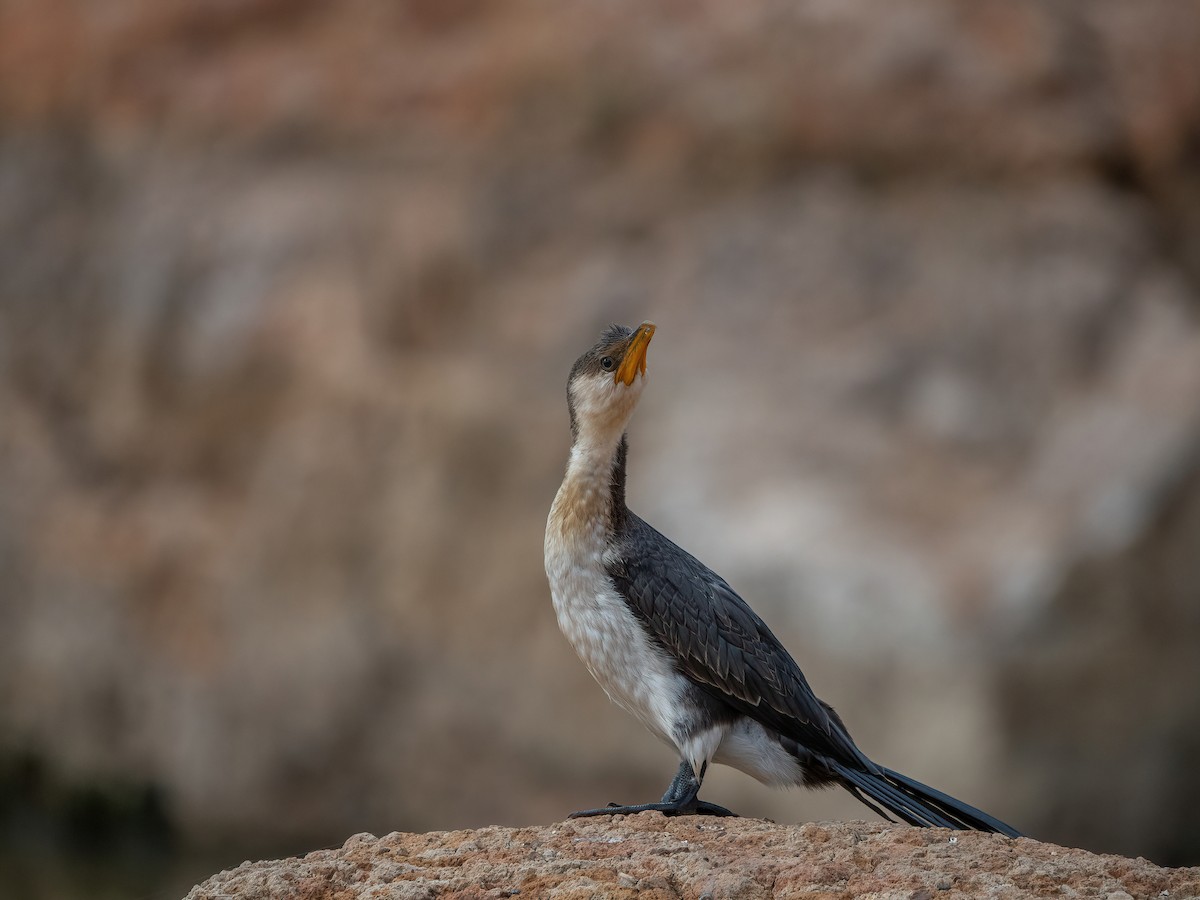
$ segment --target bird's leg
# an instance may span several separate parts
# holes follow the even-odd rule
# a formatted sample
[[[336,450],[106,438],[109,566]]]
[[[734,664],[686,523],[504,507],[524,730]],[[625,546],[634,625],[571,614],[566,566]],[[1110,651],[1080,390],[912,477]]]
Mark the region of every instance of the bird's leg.
[[[671,803],[676,801],[685,794],[691,783],[695,782],[695,777],[690,763],[683,761],[667,790],[661,799],[662,803]]]
[[[729,817],[737,817],[735,813],[718,805],[699,800],[697,796],[701,784],[696,778],[690,763],[684,761],[678,771],[660,802],[627,806],[611,803],[606,807],[572,812],[567,818],[577,818],[604,815],[633,814],[646,811],[658,811],[667,816],[690,815],[705,815]]]

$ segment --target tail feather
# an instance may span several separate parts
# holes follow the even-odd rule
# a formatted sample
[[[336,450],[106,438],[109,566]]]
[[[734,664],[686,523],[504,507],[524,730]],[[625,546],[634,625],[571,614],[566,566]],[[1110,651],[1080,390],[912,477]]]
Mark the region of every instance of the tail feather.
[[[907,776],[889,769],[880,768],[885,777],[906,792],[958,820],[968,829],[993,832],[1010,837],[1022,837],[1020,832],[998,819],[974,807]]]
[[[997,833],[1017,838],[1021,834],[1008,825],[980,810],[900,773],[881,767],[875,773],[833,763],[829,766],[836,772],[845,787],[864,804],[878,812],[876,806],[865,799],[864,795],[909,824],[924,827],[940,827],[958,830],[974,830]]]

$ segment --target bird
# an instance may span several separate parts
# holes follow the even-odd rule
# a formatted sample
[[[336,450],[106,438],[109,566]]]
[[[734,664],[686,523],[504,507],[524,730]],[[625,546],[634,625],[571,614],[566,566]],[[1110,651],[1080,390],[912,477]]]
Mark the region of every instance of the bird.
[[[858,748],[838,713],[815,695],[800,667],[767,625],[724,579],[628,509],[626,502],[627,427],[646,383],[647,349],[657,327],[649,320],[634,328],[612,324],[573,365],[568,376],[567,395],[572,442],[564,478],[548,514],[544,545],[545,567],[558,626],[606,695],[680,755],[679,768],[660,801],[629,805],[614,804],[570,813],[570,818],[658,811],[666,815],[735,816],[724,807],[699,799],[699,791],[711,764],[729,765],[772,787],[842,787],[884,819],[920,826],[991,832],[1017,838],[1020,832],[986,813],[914,779],[873,762]]]

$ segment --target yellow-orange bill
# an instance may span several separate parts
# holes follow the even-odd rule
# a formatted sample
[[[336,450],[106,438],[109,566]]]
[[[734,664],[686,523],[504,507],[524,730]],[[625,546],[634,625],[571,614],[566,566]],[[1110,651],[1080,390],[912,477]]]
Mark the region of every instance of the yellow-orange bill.
[[[642,322],[632,336],[621,364],[614,375],[614,382],[622,382],[627,386],[631,385],[639,372],[644,376],[646,372],[646,363],[647,349],[651,339],[655,333],[656,327],[652,322]]]

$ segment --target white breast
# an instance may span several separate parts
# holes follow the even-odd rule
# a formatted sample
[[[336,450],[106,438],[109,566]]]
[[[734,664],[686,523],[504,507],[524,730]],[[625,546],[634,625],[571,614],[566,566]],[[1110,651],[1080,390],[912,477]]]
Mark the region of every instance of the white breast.
[[[580,520],[561,507],[561,490],[547,525],[545,544],[545,565],[559,627],[595,679],[613,702],[630,712],[659,738],[675,747],[674,726],[686,681],[674,670],[662,650],[653,645],[612,584],[605,570],[606,535],[603,518]]]

